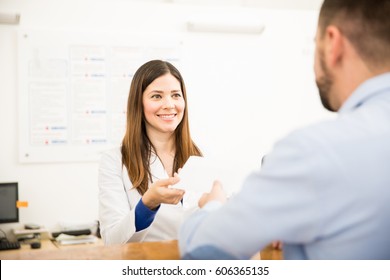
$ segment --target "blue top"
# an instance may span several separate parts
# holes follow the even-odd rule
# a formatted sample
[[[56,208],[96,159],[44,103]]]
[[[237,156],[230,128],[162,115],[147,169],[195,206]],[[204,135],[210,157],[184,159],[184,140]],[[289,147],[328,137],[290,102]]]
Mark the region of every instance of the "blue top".
[[[136,232],[138,232],[150,226],[154,219],[157,212],[160,207],[159,205],[156,209],[151,210],[146,206],[145,206],[141,198],[137,204],[135,210],[135,222]]]
[[[210,202],[188,220],[181,228],[179,242],[182,257],[186,259],[247,259],[276,239],[283,241],[284,255],[285,259],[390,259],[390,72],[368,80],[359,86],[341,108],[337,119],[320,123],[294,132],[276,144],[272,153],[268,154],[261,169],[253,173],[245,180],[241,192],[231,199],[223,206],[217,201]]]

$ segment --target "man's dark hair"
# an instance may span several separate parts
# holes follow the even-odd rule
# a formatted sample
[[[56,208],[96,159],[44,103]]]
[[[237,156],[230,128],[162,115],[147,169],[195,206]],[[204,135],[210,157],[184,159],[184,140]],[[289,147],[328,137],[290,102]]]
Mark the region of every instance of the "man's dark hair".
[[[372,66],[390,66],[390,0],[324,0],[320,11],[319,24],[320,35],[323,36],[327,26],[332,25],[337,26],[340,30],[348,39],[365,62]]]

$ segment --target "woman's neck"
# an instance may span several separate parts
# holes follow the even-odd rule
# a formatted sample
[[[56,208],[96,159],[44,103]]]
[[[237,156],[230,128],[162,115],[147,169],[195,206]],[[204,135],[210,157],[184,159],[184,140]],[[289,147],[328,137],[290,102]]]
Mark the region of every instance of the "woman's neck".
[[[175,142],[175,133],[166,133],[150,132],[149,130],[148,137],[152,145],[153,145],[154,151],[160,160],[164,168],[169,176],[172,176],[175,171],[174,168],[174,161],[176,149]]]
[[[170,154],[175,155],[175,137],[174,133],[163,133],[149,132],[148,135],[149,140],[153,146],[157,154]]]

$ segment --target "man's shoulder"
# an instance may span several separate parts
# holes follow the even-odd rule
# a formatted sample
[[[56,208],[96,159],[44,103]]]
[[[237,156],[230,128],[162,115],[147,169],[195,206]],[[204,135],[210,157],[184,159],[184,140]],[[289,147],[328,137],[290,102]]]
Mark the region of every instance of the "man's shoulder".
[[[288,143],[294,143],[304,145],[304,146],[316,143],[322,143],[327,142],[332,139],[335,139],[338,134],[343,131],[344,124],[338,119],[330,119],[326,120],[300,128],[296,129],[288,134],[282,139],[277,144]]]

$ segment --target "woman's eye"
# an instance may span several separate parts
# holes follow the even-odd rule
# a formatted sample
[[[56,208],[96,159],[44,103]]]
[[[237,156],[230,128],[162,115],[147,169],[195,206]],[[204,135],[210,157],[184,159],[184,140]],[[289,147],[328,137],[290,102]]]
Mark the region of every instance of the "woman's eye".
[[[161,97],[161,95],[155,94],[156,95],[152,95],[151,98],[154,99],[160,99]]]
[[[182,96],[180,93],[176,93],[172,95],[174,96],[172,97],[179,98]]]

